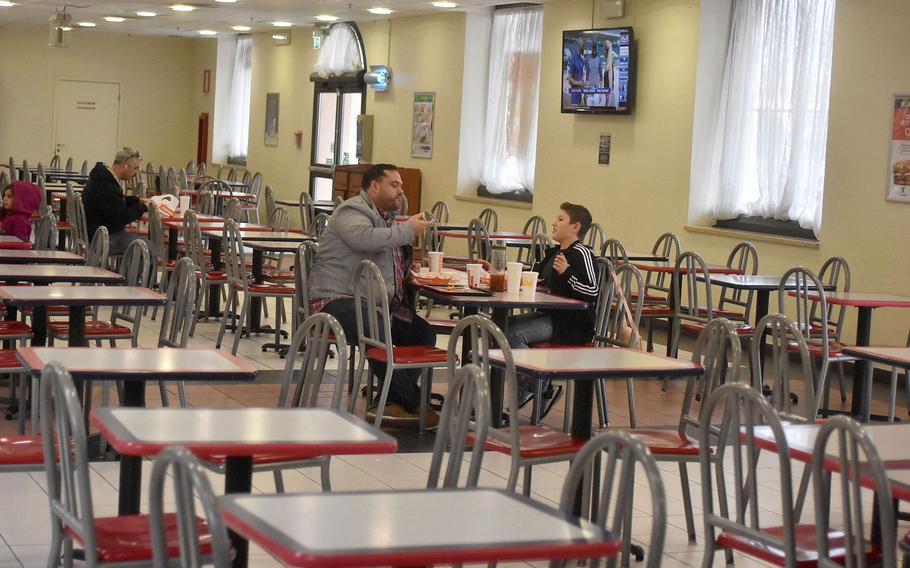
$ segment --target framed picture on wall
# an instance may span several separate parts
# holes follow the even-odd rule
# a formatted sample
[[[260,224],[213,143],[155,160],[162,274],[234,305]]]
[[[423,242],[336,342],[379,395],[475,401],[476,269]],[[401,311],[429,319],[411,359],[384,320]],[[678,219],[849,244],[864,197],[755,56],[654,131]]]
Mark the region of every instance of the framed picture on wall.
[[[432,158],[433,138],[433,127],[435,108],[435,93],[429,92],[419,92],[414,94],[412,122],[411,156],[415,158]]]
[[[888,180],[886,195],[888,201],[910,202],[910,94],[893,96],[891,131],[889,143]]]
[[[264,144],[268,146],[278,146],[278,125],[279,103],[279,93],[267,93],[266,98],[265,128],[264,139]]]

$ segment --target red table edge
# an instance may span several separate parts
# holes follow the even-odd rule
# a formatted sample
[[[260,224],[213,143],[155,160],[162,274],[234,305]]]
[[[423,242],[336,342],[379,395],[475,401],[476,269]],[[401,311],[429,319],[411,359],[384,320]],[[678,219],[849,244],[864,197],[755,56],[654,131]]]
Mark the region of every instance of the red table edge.
[[[255,375],[257,369],[238,357],[215,349],[191,349],[184,348],[180,351],[197,352],[208,352],[215,353],[233,363],[238,367],[237,372],[242,373],[247,372]],[[44,368],[44,363],[38,356],[34,347],[26,346],[16,348],[17,355],[23,363],[33,371]],[[69,351],[81,350],[88,351],[94,349],[90,347],[58,347],[57,349]],[[158,369],[137,369],[133,372],[154,371],[158,371]],[[119,348],[121,351],[130,351],[135,350],[134,348]],[[162,350],[171,348],[153,348],[143,350]],[[54,349],[54,347],[45,346],[37,348],[45,349]],[[79,372],[81,368],[73,367],[73,372]],[[118,348],[112,348],[116,351]]]
[[[503,547],[492,547],[437,549],[413,549],[365,554],[329,554],[321,555],[290,550],[274,539],[256,529],[224,506],[219,506],[220,511],[227,525],[236,532],[254,542],[289,565],[305,567],[312,566],[330,567],[365,566],[406,566],[518,560],[535,560],[602,557],[618,554],[623,548],[622,540],[608,540],[580,543],[576,542],[531,544],[523,543],[519,546]]]
[[[28,250],[32,249],[32,245],[30,242],[26,242],[6,242],[0,243],[0,250]]]

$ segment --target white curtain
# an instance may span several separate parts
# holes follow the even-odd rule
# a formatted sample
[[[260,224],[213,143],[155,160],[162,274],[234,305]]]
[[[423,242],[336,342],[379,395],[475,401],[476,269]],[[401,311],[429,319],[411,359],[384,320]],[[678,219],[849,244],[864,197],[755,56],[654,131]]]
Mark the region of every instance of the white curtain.
[[[237,39],[234,55],[229,103],[228,144],[228,156],[232,157],[241,156],[246,156],[248,151],[250,104],[251,82],[252,36],[242,36]]]
[[[689,217],[690,223],[709,224],[718,219],[731,219],[742,215],[798,221],[800,226],[819,234],[821,227],[835,0],[734,0],[722,80],[715,86],[720,94],[710,117],[696,115],[696,120],[710,120],[712,127],[694,131]]]
[[[352,27],[346,23],[333,25],[321,46],[319,56],[314,68],[315,72],[322,78],[355,74],[363,69],[360,47]]]
[[[533,191],[535,167],[543,12],[541,7],[495,10],[491,37],[488,90],[484,136],[484,164],[482,182],[490,193],[501,193],[522,189]]]

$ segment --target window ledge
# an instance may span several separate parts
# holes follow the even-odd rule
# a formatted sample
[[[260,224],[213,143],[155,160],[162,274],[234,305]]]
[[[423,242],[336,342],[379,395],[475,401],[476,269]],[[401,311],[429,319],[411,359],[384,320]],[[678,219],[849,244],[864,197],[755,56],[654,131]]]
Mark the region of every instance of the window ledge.
[[[816,249],[820,248],[820,242],[816,240],[805,239],[793,237],[787,237],[749,231],[738,230],[713,227],[691,226],[685,225],[684,230],[689,232],[728,237],[740,240],[747,239],[753,241],[763,242],[803,248]]]
[[[506,199],[500,199],[488,197],[480,197],[473,195],[464,195],[456,194],[454,197],[456,201],[461,201],[494,205],[501,207],[509,207],[519,209],[529,210],[533,209],[533,204],[529,203]]]

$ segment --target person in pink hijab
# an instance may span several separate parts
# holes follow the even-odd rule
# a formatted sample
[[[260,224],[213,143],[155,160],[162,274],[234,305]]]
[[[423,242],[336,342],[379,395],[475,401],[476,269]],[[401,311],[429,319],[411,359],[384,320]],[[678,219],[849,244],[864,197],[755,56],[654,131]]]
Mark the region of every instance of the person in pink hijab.
[[[2,210],[0,210],[0,234],[14,236],[25,242],[30,240],[32,222],[31,218],[41,203],[41,190],[37,185],[26,181],[15,181],[3,189],[2,202]]]

